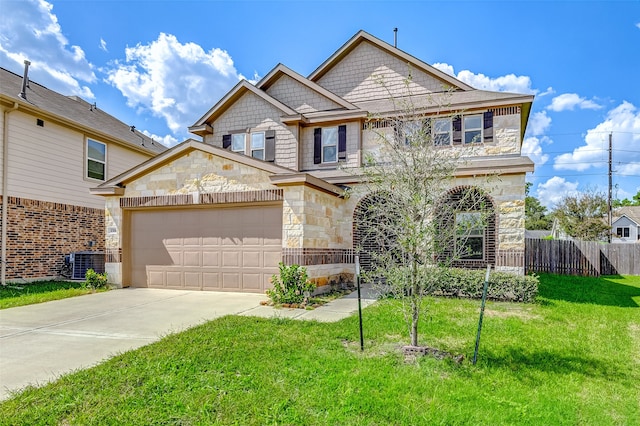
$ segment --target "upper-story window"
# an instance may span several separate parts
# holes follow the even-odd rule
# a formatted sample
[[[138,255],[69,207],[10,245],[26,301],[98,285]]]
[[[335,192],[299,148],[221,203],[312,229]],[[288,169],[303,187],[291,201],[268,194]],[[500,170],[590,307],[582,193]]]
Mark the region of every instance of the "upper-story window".
[[[337,162],[338,131],[337,127],[329,127],[327,128],[322,128],[322,163],[332,163]]]
[[[434,145],[441,146],[463,144],[472,144],[493,141],[493,111],[487,111],[482,114],[475,114],[452,117],[440,118],[432,118],[432,134]]]
[[[432,128],[433,132],[433,138],[435,146],[442,146],[451,144],[452,136],[452,124],[450,118],[439,118],[433,120]]]
[[[257,132],[251,134],[251,156],[262,160],[264,159],[265,145],[265,132]]]
[[[467,115],[463,117],[464,144],[466,144],[483,142],[482,132],[483,130],[483,120],[482,115]]]
[[[224,149],[228,149],[235,152],[262,160],[271,162],[275,161],[275,140],[276,134],[275,130],[267,130],[258,132],[244,133],[246,132],[226,134],[222,137],[222,144]]]
[[[314,164],[327,164],[336,163],[340,160],[346,160],[346,125],[341,125],[336,127],[326,127],[314,129]]]
[[[87,139],[86,150],[86,177],[103,181],[106,180],[106,144],[91,139]]]

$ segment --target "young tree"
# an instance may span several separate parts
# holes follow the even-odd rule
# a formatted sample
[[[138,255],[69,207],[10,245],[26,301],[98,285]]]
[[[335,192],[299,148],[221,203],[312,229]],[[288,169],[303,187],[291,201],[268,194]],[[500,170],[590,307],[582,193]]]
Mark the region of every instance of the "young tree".
[[[566,195],[559,204],[555,208],[554,215],[558,220],[560,226],[569,236],[583,240],[605,240],[610,229],[606,222],[608,211],[607,199],[604,193],[592,190],[588,190],[584,192]]]
[[[471,152],[473,141],[459,146],[444,146],[446,137],[440,138],[439,134],[446,135],[452,122],[449,115],[446,120],[433,119],[424,115],[423,102],[418,109],[410,92],[410,77],[405,82],[406,97],[391,97],[396,113],[391,117],[370,117],[369,130],[375,133],[380,150],[366,155],[362,171],[363,183],[352,190],[362,198],[356,211],[357,221],[356,230],[361,236],[358,249],[363,257],[367,257],[368,268],[365,274],[365,279],[383,285],[385,290],[401,301],[410,336],[410,345],[418,347],[418,326],[421,313],[426,309],[425,298],[456,259],[482,257],[484,228],[492,212],[487,196],[477,188],[458,188],[454,196],[446,197],[453,184],[455,170]],[[448,94],[436,100],[431,98],[431,105],[443,106]]]
[[[547,213],[547,208],[541,204],[537,198],[529,195],[530,191],[531,183],[527,181],[525,192],[525,228],[529,230],[547,230],[551,229],[552,223],[552,218]]]

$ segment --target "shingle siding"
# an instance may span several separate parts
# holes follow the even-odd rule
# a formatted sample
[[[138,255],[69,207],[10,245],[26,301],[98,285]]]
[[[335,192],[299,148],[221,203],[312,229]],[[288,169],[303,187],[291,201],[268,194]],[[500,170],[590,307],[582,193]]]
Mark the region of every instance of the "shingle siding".
[[[319,111],[323,111],[341,108],[338,104],[294,80],[294,79],[283,74],[267,91],[268,94],[286,105],[300,113],[307,113]]]
[[[412,80],[408,87],[412,95],[420,95],[443,90],[444,82],[416,69],[411,67],[405,62],[394,56],[384,52],[378,48],[367,42],[362,42],[346,57],[319,80],[318,84],[350,102],[358,102],[379,99],[388,99],[392,96],[407,95],[405,81],[410,73]],[[384,82],[384,87],[380,82]]]

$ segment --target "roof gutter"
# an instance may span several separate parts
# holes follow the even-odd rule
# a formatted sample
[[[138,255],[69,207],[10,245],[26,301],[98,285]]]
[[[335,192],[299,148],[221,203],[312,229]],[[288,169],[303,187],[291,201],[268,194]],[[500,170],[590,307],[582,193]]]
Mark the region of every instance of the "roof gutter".
[[[9,152],[8,147],[9,141],[8,137],[9,133],[8,115],[12,112],[16,111],[19,107],[18,103],[14,102],[13,107],[4,111],[3,116],[3,124],[2,147],[3,152],[2,171],[2,207],[1,230],[1,243],[0,266],[0,282],[2,286],[6,285],[6,268],[7,264],[6,260],[7,246],[7,233],[8,211],[8,154]]]

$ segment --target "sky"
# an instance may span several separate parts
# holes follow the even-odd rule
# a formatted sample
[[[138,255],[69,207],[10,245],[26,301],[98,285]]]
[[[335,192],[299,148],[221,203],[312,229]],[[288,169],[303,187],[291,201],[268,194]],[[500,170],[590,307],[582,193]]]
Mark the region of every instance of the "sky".
[[[22,76],[25,58],[30,61],[30,79],[60,93],[79,96],[166,145],[173,146],[192,136],[187,130],[241,79],[256,82],[280,62],[306,77],[361,29],[393,45],[393,28],[398,28],[398,48],[479,89],[535,94],[522,151],[536,163],[536,170],[526,177],[532,184],[530,193],[551,210],[566,194],[582,191],[608,192],[608,139],[613,137],[613,198],[630,198],[640,190],[640,1],[412,1],[285,1],[73,0],[0,0],[0,66]]]

